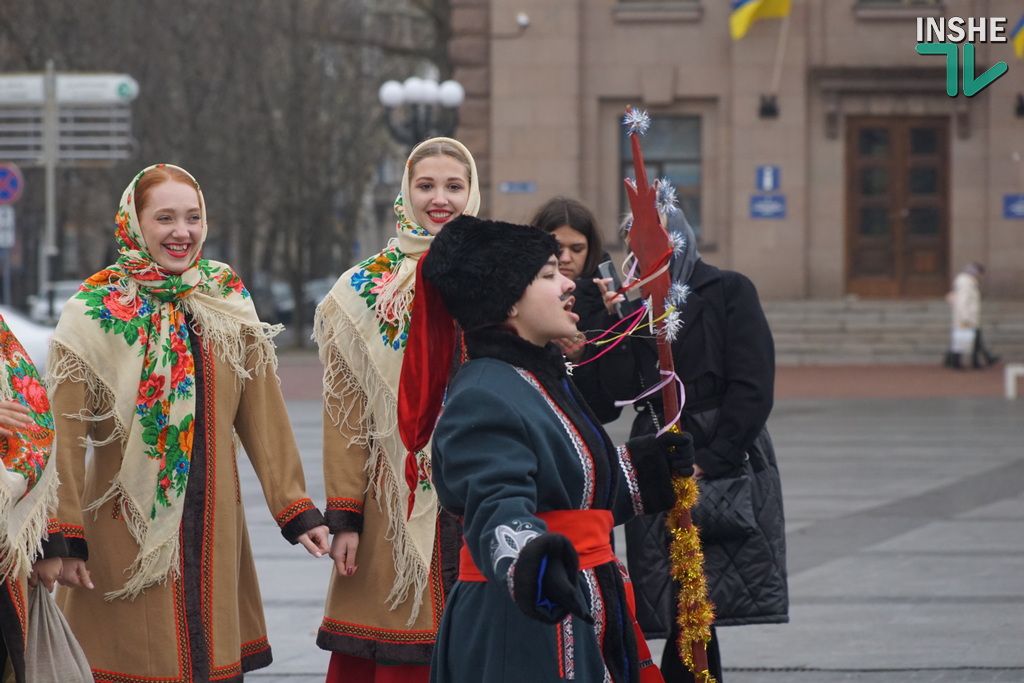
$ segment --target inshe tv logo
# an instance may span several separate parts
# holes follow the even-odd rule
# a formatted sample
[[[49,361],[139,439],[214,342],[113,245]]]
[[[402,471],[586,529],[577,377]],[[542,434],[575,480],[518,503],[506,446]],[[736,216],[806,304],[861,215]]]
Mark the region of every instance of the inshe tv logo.
[[[963,85],[962,90],[965,97],[973,97],[1008,71],[1007,63],[999,61],[980,75],[976,75],[975,43],[1007,43],[1005,32],[1006,17],[976,18],[925,18],[917,17],[917,53],[924,55],[946,55],[946,93],[951,97],[958,96],[961,73]],[[959,58],[961,41],[963,53],[962,63]]]

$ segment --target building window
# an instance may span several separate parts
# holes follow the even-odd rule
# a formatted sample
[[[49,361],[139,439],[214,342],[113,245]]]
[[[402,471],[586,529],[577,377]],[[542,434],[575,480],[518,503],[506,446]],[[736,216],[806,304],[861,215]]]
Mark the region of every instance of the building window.
[[[702,212],[701,207],[701,118],[697,116],[651,116],[651,125],[646,135],[642,137],[643,154],[649,184],[660,178],[667,178],[675,187],[679,201],[679,207],[683,210],[697,237],[701,241]],[[623,135],[620,147],[621,178],[634,178],[634,173],[631,146],[628,135]],[[620,200],[621,211],[624,216],[631,212],[624,188]]]

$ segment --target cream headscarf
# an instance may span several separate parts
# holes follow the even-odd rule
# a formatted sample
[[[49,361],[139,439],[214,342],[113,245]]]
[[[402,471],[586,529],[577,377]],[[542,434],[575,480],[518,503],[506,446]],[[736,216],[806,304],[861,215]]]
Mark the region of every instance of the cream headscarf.
[[[276,362],[272,337],[281,329],[260,322],[248,292],[230,266],[201,258],[201,248],[185,271],[173,274],[158,266],[150,253],[159,245],[147,245],[136,212],[135,189],[141,177],[158,166],[179,170],[196,186],[201,212],[203,242],[207,233],[205,202],[197,182],[181,168],[157,164],[141,171],[124,191],[116,218],[120,256],[114,265],[90,277],[66,305],[51,341],[56,362],[49,372],[52,386],[68,380],[87,383],[92,408],[66,417],[95,422],[113,418],[114,433],[106,443],[120,439],[124,455],[120,471],[105,494],[85,509],[96,510],[109,499],[117,501],[139,550],[124,588],[107,594],[108,599],[137,596],[148,586],[165,579],[179,568],[179,532],[197,419],[195,357],[187,327],[189,317],[202,339],[243,380],[251,376],[245,364],[255,358],[254,372],[261,372]]]
[[[365,447],[370,454],[365,465],[372,497],[379,501],[388,518],[388,535],[392,540],[397,578],[387,599],[393,609],[413,597],[411,624],[419,614],[420,598],[427,586],[439,503],[429,477],[430,447],[419,453],[420,486],[411,515],[407,518],[407,500],[404,474],[406,453],[397,428],[397,394],[414,291],[416,264],[433,240],[433,235],[416,223],[412,210],[403,203],[410,195],[410,169],[407,161],[400,194],[396,200],[397,234],[383,251],[346,271],[317,308],[314,334],[325,369],[324,390],[330,416],[336,426],[351,437],[350,444]],[[461,152],[470,165],[469,199],[463,213],[476,216],[480,203],[479,181],[473,157],[461,143],[451,138],[432,138],[418,145],[409,156],[411,161],[423,147],[438,143],[449,143]],[[345,404],[363,408],[358,419],[342,408]]]

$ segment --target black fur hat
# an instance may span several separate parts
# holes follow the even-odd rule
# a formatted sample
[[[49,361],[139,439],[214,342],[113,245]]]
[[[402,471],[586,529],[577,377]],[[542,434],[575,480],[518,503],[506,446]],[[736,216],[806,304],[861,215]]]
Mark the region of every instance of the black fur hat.
[[[466,330],[506,321],[512,308],[549,258],[559,252],[558,242],[552,235],[536,227],[481,219],[463,214],[445,225],[434,239],[422,265],[422,275],[435,286],[449,314]]]

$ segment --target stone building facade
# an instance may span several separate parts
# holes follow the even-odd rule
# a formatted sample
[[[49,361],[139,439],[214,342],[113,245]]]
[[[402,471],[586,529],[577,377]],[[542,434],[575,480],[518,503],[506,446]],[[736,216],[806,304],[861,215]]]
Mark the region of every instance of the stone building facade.
[[[458,135],[476,155],[483,181],[485,214],[523,222],[541,202],[558,193],[578,197],[594,209],[611,249],[622,250],[617,226],[625,207],[621,180],[631,173],[620,120],[628,104],[648,110],[655,123],[643,144],[651,175],[672,179],[687,213],[698,227],[702,253],[709,262],[751,275],[765,299],[912,298],[940,297],[948,289],[951,278],[968,260],[986,264],[989,297],[1024,300],[1024,60],[1016,59],[1010,43],[974,43],[977,75],[1002,60],[1008,72],[973,97],[947,95],[943,58],[917,53],[917,18],[1004,17],[1007,34],[1024,10],[1019,0],[793,0],[789,18],[759,20],[740,41],[729,38],[729,1],[718,0],[453,0],[451,55],[456,77],[467,89]],[[518,31],[516,17],[522,11],[531,18],[528,29]]]

